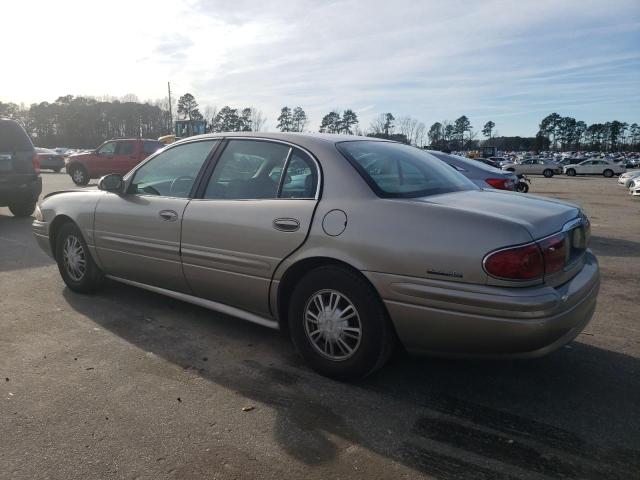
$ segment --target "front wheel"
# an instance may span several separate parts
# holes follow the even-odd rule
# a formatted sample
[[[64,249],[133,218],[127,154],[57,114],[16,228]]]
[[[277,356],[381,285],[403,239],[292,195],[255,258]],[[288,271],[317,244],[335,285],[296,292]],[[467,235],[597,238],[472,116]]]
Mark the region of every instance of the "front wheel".
[[[603,171],[603,176],[607,178],[611,178],[614,174],[614,173],[611,169],[607,169]]]
[[[517,191],[521,193],[526,193],[529,191],[529,187],[527,183],[525,182],[519,182],[516,187]]]
[[[372,373],[384,365],[392,352],[395,342],[395,333],[384,308],[375,291],[359,274],[342,267],[327,266],[314,269],[302,278],[294,290],[289,307],[289,326],[293,342],[301,355],[314,370],[323,375],[340,380],[349,380],[362,378]]]
[[[81,293],[90,293],[94,291],[101,285],[103,278],[103,274],[94,262],[89,251],[87,246],[79,229],[75,224],[70,222],[63,225],[57,234],[55,248],[55,256],[58,266],[59,271],[66,285],[72,290]]]
[[[568,169],[566,172],[567,175],[570,176],[576,176],[576,172],[575,169]]]
[[[547,178],[549,178],[553,177],[554,174],[552,170],[550,169],[545,169],[543,172],[543,176]]]

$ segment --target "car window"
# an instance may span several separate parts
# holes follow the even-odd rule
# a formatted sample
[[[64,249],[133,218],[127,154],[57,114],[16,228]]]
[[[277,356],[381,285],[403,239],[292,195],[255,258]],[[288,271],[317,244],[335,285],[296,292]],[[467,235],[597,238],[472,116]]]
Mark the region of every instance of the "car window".
[[[262,199],[277,198],[280,181],[285,162],[291,150],[289,146],[273,142],[252,140],[230,140],[215,167],[204,194],[205,199],[231,199],[235,200],[250,199]]]
[[[162,148],[165,146],[162,142],[152,141],[144,141],[143,144],[143,149],[144,153],[149,154],[153,153]]]
[[[154,195],[185,198],[189,196],[197,176],[208,155],[220,140],[207,140],[177,145],[162,152],[141,166],[135,173],[129,188],[128,192],[133,194]]]
[[[17,123],[11,120],[0,120],[0,152],[33,151],[33,146],[30,139],[22,127]]]
[[[98,149],[98,154],[114,154],[116,150],[117,146],[117,142],[108,142]]]
[[[129,155],[134,153],[134,142],[133,142],[127,141],[129,142],[119,142],[118,154],[125,155]]]
[[[294,149],[287,167],[286,174],[283,180],[279,198],[315,198],[318,180],[318,174],[315,166],[312,160],[303,152],[297,149]]]
[[[478,188],[463,175],[432,155],[418,148],[393,142],[360,140],[340,142],[336,144],[337,148],[360,174],[379,197],[416,197],[465,190],[474,190]]]

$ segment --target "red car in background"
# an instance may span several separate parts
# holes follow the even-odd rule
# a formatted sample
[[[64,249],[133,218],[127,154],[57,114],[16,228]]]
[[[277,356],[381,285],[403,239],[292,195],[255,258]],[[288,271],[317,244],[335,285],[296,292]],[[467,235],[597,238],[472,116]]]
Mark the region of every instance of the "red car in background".
[[[68,158],[66,165],[66,170],[76,185],[84,186],[88,184],[90,179],[99,178],[110,173],[117,173],[123,175],[128,172],[151,154],[164,147],[163,143],[156,140],[146,139],[118,139],[106,141],[95,150],[73,155]]]

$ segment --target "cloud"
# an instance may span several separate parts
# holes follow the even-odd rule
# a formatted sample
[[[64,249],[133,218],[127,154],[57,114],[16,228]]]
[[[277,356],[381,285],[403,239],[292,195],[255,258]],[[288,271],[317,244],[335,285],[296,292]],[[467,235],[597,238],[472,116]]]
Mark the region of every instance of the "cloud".
[[[336,106],[353,109],[360,115],[362,128],[381,112],[392,111],[396,116],[410,114],[428,124],[467,113],[477,125],[491,116],[509,121],[498,127],[503,134],[533,134],[541,113],[551,110],[567,115],[585,115],[584,121],[636,120],[640,119],[639,80],[640,6],[635,0],[614,2],[545,0],[512,2],[497,0],[479,2],[455,0],[449,2],[401,0],[394,1],[228,0],[175,2],[129,2],[113,0],[134,10],[128,16],[144,18],[139,29],[114,28],[115,36],[95,36],[79,22],[72,23],[87,44],[72,48],[62,42],[58,48],[66,62],[76,66],[91,61],[97,66],[87,71],[72,69],[59,83],[22,85],[17,82],[0,90],[41,100],[39,89],[48,88],[54,98],[74,87],[69,93],[120,94],[133,91],[143,98],[162,96],[168,79],[177,95],[191,91],[202,105],[256,106],[273,120],[282,105],[305,107],[314,129],[323,115]],[[116,48],[121,65],[113,75],[97,68]],[[105,11],[100,23],[117,25],[121,16],[109,13],[120,8],[116,5]],[[48,21],[55,21],[56,9],[50,10]],[[79,2],[74,7],[88,15]],[[37,45],[26,50],[37,51]]]

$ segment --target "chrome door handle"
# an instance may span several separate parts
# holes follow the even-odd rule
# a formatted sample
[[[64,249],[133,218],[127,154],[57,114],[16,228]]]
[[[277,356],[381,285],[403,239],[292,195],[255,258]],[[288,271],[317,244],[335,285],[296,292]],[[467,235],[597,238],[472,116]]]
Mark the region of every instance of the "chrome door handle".
[[[178,216],[177,212],[176,212],[172,210],[163,210],[159,212],[159,216],[165,221],[176,221]]]
[[[292,218],[278,218],[273,221],[273,227],[278,230],[286,232],[292,232],[296,231],[300,228],[300,224],[299,220]]]

